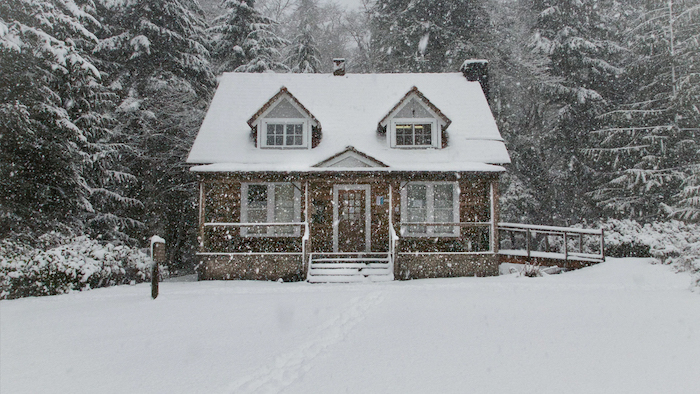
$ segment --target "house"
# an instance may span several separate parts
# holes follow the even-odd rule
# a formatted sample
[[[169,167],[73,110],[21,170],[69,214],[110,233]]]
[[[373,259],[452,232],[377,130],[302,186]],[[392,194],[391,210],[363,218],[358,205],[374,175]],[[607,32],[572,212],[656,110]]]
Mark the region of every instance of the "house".
[[[199,278],[204,279],[236,279],[333,281],[382,280],[498,274],[497,208],[499,176],[510,159],[488,104],[488,79],[485,61],[466,61],[461,73],[421,74],[345,74],[342,60],[333,74],[224,73],[187,160],[199,178]]]

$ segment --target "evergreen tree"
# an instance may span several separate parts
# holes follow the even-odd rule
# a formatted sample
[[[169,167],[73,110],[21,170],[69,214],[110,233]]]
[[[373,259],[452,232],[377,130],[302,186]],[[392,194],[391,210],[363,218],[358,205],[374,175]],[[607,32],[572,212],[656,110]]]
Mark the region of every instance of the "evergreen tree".
[[[286,45],[286,41],[278,36],[273,29],[276,22],[270,18],[264,16],[255,8],[255,0],[223,0],[220,6],[224,11],[222,15],[215,19],[210,31],[213,36],[213,56],[219,72],[237,71],[244,72],[287,71],[287,67],[282,63],[280,49]]]
[[[86,53],[98,42],[93,32],[99,26],[89,2],[8,0],[0,4],[0,60],[3,70],[0,76],[0,179],[1,217],[4,231],[43,231],[60,228],[82,233],[85,225],[92,224],[109,227],[108,238],[123,236],[124,226],[135,222],[112,214],[116,207],[138,205],[137,201],[124,197],[119,191],[120,183],[131,178],[128,174],[114,171],[114,161],[120,151],[107,141],[113,120],[107,113],[115,98],[103,87],[100,73]]]
[[[315,0],[301,0],[299,5],[294,15],[299,22],[296,34],[290,46],[289,54],[287,62],[292,72],[299,73],[315,73],[319,72],[321,67],[319,50],[317,50],[315,36],[318,32],[318,12]]]
[[[619,106],[601,117],[605,124],[595,134],[600,147],[589,151],[603,167],[605,183],[594,194],[601,205],[611,213],[645,219],[656,219],[660,214],[671,213],[680,218],[697,220],[697,166],[700,161],[700,52],[700,0],[661,0],[647,2],[639,17],[627,32],[631,50],[627,72],[631,87],[625,101]]]
[[[418,0],[378,0],[373,8],[371,25],[373,45],[382,54],[378,60],[380,71],[387,72],[429,72],[456,71],[465,59],[476,57],[487,57],[489,18],[483,0],[458,0],[440,1]]]
[[[618,95],[621,91],[618,81],[623,69],[617,66],[624,51],[618,30],[620,14],[614,3],[603,3],[592,0],[535,0],[529,4],[536,17],[529,46],[534,59],[532,71],[539,96],[533,102],[529,135],[538,142],[530,147],[536,151],[524,165],[531,168],[539,168],[537,194],[542,206],[549,213],[543,219],[562,225],[595,215],[593,205],[585,192],[593,190],[595,170],[586,158],[584,149],[588,145],[590,131],[599,128],[598,116],[619,100]]]
[[[154,232],[167,240],[170,262],[186,264],[190,261],[196,242],[196,211],[194,207],[196,191],[194,178],[185,165],[186,156],[201,122],[215,83],[206,46],[208,39],[203,14],[196,0],[170,0],[166,2],[151,0],[128,0],[123,3],[103,2],[100,14],[104,16],[102,39],[94,52],[109,71],[111,86],[119,93],[120,103],[116,110],[119,123],[114,129],[115,141],[130,149],[122,156],[122,163],[138,178],[138,184],[129,189],[130,196],[140,200],[145,205],[140,215],[146,227],[133,234],[145,242]]]

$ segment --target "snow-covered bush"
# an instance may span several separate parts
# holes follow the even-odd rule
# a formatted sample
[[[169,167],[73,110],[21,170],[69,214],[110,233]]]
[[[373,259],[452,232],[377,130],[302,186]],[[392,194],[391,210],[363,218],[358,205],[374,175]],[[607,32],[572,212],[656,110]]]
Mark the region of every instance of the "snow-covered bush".
[[[543,271],[541,266],[540,265],[532,264],[525,264],[523,268],[520,272],[520,276],[531,277],[542,277],[543,275]]]
[[[0,299],[10,299],[28,296],[37,296],[61,294],[73,290],[81,290],[150,280],[150,258],[141,250],[122,245],[103,244],[85,236],[81,236],[59,245],[45,250],[35,248],[7,240],[0,241]],[[49,243],[53,243],[57,240],[51,239]]]
[[[599,224],[605,229],[605,243],[610,255],[619,257],[644,255],[654,257],[661,263],[671,265],[680,271],[688,271],[695,275],[695,285],[700,286],[700,224],[690,224],[675,220],[664,222],[655,222],[642,225],[636,221],[609,219]]]

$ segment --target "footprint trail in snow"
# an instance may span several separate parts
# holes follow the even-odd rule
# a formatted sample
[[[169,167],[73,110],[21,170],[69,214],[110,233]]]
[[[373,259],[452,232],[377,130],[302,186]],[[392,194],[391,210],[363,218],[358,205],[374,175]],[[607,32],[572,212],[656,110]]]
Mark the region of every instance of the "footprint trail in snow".
[[[317,329],[317,333],[312,336],[313,339],[302,344],[293,350],[275,357],[274,361],[261,367],[258,372],[240,379],[228,388],[227,393],[279,393],[299,379],[312,368],[311,361],[320,355],[323,351],[337,343],[341,342],[353,329],[356,325],[364,319],[368,310],[382,302],[384,297],[383,293],[378,290],[352,300],[349,307],[341,313],[327,321]]]

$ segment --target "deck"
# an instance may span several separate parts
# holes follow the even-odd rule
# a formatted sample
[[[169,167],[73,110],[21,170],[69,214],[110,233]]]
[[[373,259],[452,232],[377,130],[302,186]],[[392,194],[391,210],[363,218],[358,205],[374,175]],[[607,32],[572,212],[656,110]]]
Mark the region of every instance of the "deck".
[[[575,269],[599,263],[605,261],[604,229],[581,229],[575,228],[509,223],[499,223],[499,249],[498,253],[501,257],[501,262],[508,263],[522,263],[546,266],[557,266],[569,269]]]

